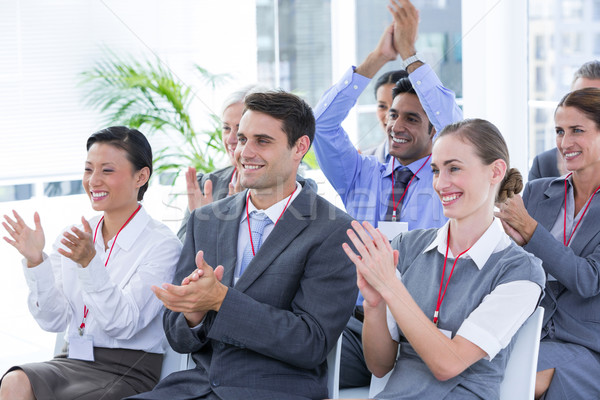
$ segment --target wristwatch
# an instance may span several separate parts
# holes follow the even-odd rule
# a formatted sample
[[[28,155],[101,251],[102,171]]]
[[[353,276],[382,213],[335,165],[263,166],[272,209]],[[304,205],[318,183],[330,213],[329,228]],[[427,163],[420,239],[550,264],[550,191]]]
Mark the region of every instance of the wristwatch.
[[[403,69],[406,70],[408,66],[414,63],[419,61],[424,62],[419,58],[418,54],[415,54],[402,61]]]

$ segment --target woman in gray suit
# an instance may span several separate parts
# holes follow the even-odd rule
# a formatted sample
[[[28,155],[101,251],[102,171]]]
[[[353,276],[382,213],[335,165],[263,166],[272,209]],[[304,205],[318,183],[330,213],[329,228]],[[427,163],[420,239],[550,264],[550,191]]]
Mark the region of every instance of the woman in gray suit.
[[[587,88],[570,92],[560,101],[555,113],[557,147],[566,162],[566,167],[571,173],[558,178],[546,178],[528,182],[522,198],[515,196],[498,205],[500,211],[495,214],[502,219],[506,232],[519,244],[542,260],[548,279],[545,297],[542,302],[545,312],[544,325],[540,347],[536,388],[536,398],[553,399],[583,399],[600,398],[600,289],[600,196],[596,196],[600,186],[600,88]]]

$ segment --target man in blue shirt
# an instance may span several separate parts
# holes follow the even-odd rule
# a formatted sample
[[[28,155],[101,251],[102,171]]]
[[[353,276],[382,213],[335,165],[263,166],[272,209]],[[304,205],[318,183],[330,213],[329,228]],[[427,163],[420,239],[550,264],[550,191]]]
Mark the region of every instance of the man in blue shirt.
[[[321,169],[341,197],[348,213],[358,220],[365,220],[377,227],[382,220],[389,220],[388,211],[392,188],[392,170],[406,167],[415,175],[407,189],[397,212],[400,221],[407,221],[409,229],[439,227],[445,223],[441,205],[432,187],[432,176],[428,158],[430,153],[434,134],[450,123],[462,120],[462,112],[455,102],[454,93],[443,86],[429,65],[418,60],[414,44],[418,25],[418,16],[413,20],[406,16],[399,22],[395,15],[395,24],[387,28],[377,46],[356,69],[350,68],[338,82],[324,94],[315,109],[317,125],[314,147]],[[388,62],[396,59],[398,55],[405,60],[405,66],[414,90],[396,96],[389,112],[387,130],[391,156],[387,163],[380,163],[376,158],[359,154],[341,125],[358,98],[373,76]]]
[[[418,12],[408,0],[398,0],[402,8],[391,7],[394,23],[386,29],[376,47],[357,68],[350,68],[338,83],[324,94],[315,108],[316,132],[313,147],[322,170],[341,197],[348,213],[359,221],[365,220],[378,227],[380,221],[398,220],[408,222],[408,229],[441,227],[446,221],[440,201],[432,186],[433,177],[429,158],[435,134],[451,123],[462,120],[462,112],[456,103],[454,93],[444,87],[430,67],[417,58],[415,46],[418,24]],[[403,66],[410,77],[401,79],[394,89],[392,105],[388,112],[387,130],[390,156],[386,163],[381,163],[373,156],[361,155],[355,148],[341,125],[362,92],[377,72],[388,62],[395,60],[399,55],[403,61]],[[340,387],[364,386],[370,383],[370,374],[364,362],[361,339],[362,325],[361,317],[362,299],[360,295],[354,314],[344,332],[341,362]]]

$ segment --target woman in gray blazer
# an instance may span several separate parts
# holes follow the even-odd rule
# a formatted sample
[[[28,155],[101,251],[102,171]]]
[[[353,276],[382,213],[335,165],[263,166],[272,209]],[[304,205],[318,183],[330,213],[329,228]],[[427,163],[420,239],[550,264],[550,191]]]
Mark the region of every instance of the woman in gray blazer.
[[[535,398],[554,399],[583,399],[600,398],[600,297],[600,195],[596,196],[600,186],[600,88],[587,88],[570,92],[560,101],[555,113],[557,147],[566,161],[566,167],[571,173],[558,178],[543,178],[528,183],[522,199],[516,196],[498,205],[499,211],[495,214],[501,218],[506,231],[518,244],[541,259],[548,278],[545,297],[542,302],[545,313],[539,356]]]

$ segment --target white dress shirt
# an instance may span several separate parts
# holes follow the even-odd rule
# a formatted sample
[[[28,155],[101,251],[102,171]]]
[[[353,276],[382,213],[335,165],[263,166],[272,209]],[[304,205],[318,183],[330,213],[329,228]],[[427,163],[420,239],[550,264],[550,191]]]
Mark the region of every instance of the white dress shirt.
[[[85,323],[85,334],[93,336],[93,346],[98,347],[134,349],[155,353],[164,353],[165,336],[162,325],[163,304],[151,291],[151,286],[172,282],[182,245],[173,232],[165,225],[151,218],[142,207],[134,217],[119,233],[107,266],[105,262],[115,239],[110,240],[105,250],[101,223],[97,230],[95,245],[96,255],[86,268],[56,252],[59,247],[66,248],[59,243],[63,236],[59,236],[53,246],[54,250],[50,256],[44,255],[44,262],[33,268],[28,268],[23,260],[24,273],[30,290],[28,304],[30,311],[42,329],[53,332],[66,331],[66,340],[71,335],[78,335],[78,329],[83,319],[84,304],[89,310]],[[100,215],[88,221],[93,231],[98,226]]]
[[[515,309],[533,309],[539,300],[542,289],[533,281],[521,280],[499,285],[483,299],[482,303],[476,308],[462,324],[456,333],[478,346],[487,353],[487,359],[491,360],[502,349],[507,346],[511,339],[529,315],[521,313],[514,313]],[[507,248],[512,241],[504,231],[499,220],[495,218],[492,224],[479,239],[461,258],[469,258],[473,260],[479,270],[481,270],[491,255]],[[422,253],[429,251],[436,247],[441,254],[445,255],[447,244],[447,237],[449,221],[438,232],[436,238]],[[388,307],[387,309],[387,321],[390,334],[395,341],[399,341],[399,334],[396,323]],[[448,248],[448,259],[456,258]],[[398,277],[400,278],[400,272],[396,271]]]

